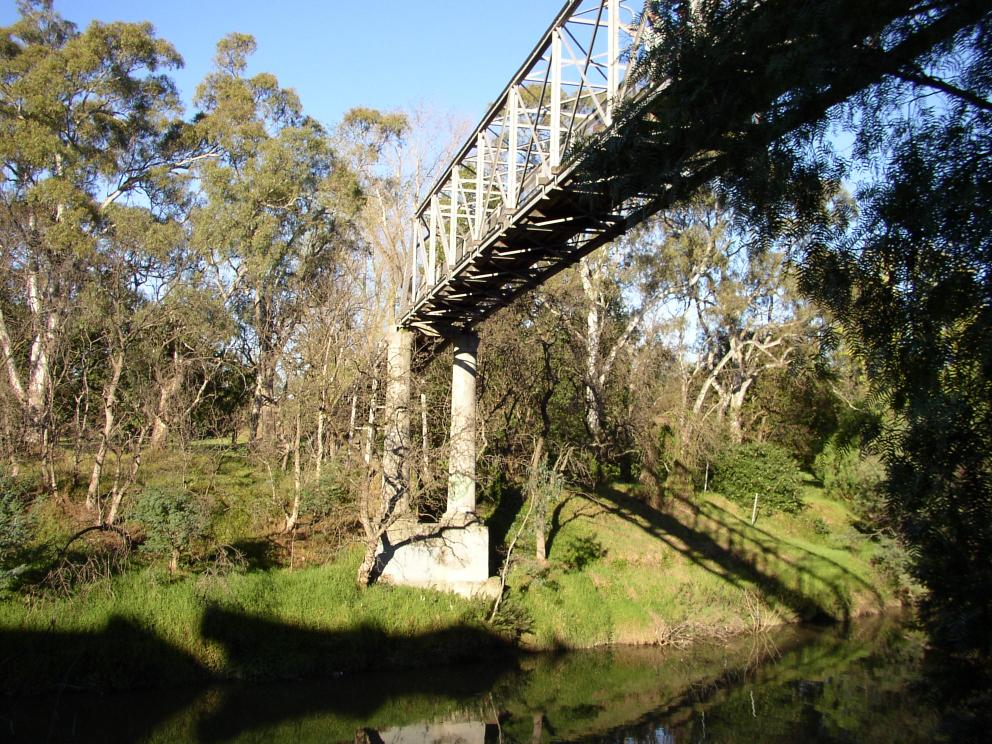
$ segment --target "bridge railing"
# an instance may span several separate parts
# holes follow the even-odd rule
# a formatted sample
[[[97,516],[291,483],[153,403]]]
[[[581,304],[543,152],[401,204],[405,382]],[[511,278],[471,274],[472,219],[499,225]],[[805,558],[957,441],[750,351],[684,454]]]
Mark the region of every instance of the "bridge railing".
[[[652,32],[645,17],[643,0],[574,0],[568,2],[421,204],[413,220],[413,246],[407,298],[413,306],[455,270],[462,261],[503,229],[540,189],[568,178],[577,142],[610,126],[617,105],[638,91],[634,76],[628,75],[639,46],[644,46]]]

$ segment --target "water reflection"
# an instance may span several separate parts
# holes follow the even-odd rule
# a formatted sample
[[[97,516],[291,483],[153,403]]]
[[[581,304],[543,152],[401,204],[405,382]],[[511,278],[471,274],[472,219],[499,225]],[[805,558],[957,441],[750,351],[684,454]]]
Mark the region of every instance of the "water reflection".
[[[626,648],[523,658],[507,666],[430,670],[338,680],[316,684],[217,687],[195,691],[99,696],[67,693],[57,698],[3,701],[0,737],[16,741],[126,742],[361,742],[390,744],[518,742],[529,744],[559,741],[645,742],[930,741],[940,732],[941,712],[931,700],[922,676],[922,645],[890,618],[852,624],[848,632],[788,629],[720,646],[702,646],[684,650]]]

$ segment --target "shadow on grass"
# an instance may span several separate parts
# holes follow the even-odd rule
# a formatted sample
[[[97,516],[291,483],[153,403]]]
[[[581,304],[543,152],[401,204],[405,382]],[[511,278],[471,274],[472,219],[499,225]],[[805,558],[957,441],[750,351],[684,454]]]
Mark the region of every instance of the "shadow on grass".
[[[603,510],[639,527],[708,572],[735,586],[744,588],[745,583],[755,585],[784,604],[800,618],[807,621],[850,623],[852,607],[847,587],[852,586],[867,593],[878,611],[884,609],[884,600],[875,588],[838,562],[783,539],[749,523],[720,506],[710,503],[698,504],[684,498],[674,497],[681,514],[661,512],[636,499],[607,486],[599,491],[597,502]]]
[[[222,740],[244,727],[247,715],[252,725],[302,716],[317,710],[359,712],[375,710],[389,698],[404,693],[452,694],[469,689],[478,693],[490,687],[512,658],[510,647],[500,637],[479,626],[464,625],[421,634],[397,635],[369,625],[336,630],[313,629],[249,615],[210,605],[204,611],[195,646],[219,645],[221,654],[210,653],[204,658],[223,659],[219,668],[207,668],[200,660],[123,617],[113,616],[101,631],[86,633],[51,630],[0,629],[0,691],[8,695],[46,694],[27,701],[39,711],[28,717],[13,697],[0,703],[0,732],[9,727],[17,741],[68,741],[76,727],[98,730],[101,717],[106,717],[103,741],[138,741],[193,700],[210,680],[265,680],[340,679],[330,697],[285,695],[263,705],[242,706],[237,690],[224,697],[238,713],[212,715],[209,731],[200,732],[206,740]],[[181,687],[143,710],[141,716],[110,715],[102,706],[67,706],[67,694]],[[398,670],[487,660],[485,675],[476,668],[471,677],[394,673]],[[342,677],[349,673],[376,671],[376,683],[353,691]]]
[[[567,517],[563,517],[564,510],[567,505],[572,502],[573,497],[569,495],[561,499],[552,511],[549,523],[548,534],[546,540],[546,550],[549,555],[560,532],[564,527],[582,517],[588,515],[581,511],[577,510]]]

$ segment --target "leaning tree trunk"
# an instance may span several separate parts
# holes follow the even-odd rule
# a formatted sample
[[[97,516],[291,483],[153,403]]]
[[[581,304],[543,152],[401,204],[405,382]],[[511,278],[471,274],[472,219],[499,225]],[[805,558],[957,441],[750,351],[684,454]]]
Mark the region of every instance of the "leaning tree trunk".
[[[138,432],[133,439],[132,444],[131,460],[126,479],[121,483],[119,468],[111,496],[111,505],[103,524],[110,527],[116,522],[123,499],[128,490],[135,481],[141,464],[144,441],[149,429],[145,427]]]

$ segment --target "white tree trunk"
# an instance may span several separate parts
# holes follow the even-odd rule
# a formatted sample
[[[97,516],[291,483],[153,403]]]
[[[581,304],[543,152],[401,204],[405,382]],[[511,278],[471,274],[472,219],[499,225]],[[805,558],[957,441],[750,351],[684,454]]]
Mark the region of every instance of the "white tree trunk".
[[[600,345],[602,329],[599,294],[593,282],[593,268],[585,257],[581,262],[580,270],[583,288],[588,304],[586,323],[586,334],[584,339],[585,351],[585,375],[586,425],[597,447],[601,442],[602,429],[601,402],[602,390],[598,389],[601,376],[600,363]]]
[[[291,512],[287,516],[285,526],[283,531],[286,533],[290,532],[297,526],[299,519],[300,504],[302,488],[301,456],[301,412],[298,410],[296,415],[295,432],[293,447],[294,489],[294,494]]]
[[[173,353],[173,374],[161,387],[154,417],[153,427],[149,440],[149,447],[156,450],[164,444],[169,431],[169,408],[185,381],[187,365],[179,356],[177,349]]]
[[[112,375],[105,388],[103,396],[104,422],[98,447],[95,457],[87,492],[86,501],[86,508],[91,511],[95,510],[97,506],[97,499],[102,471],[109,445],[115,422],[116,408],[116,395],[124,363],[124,351],[118,351],[112,359]]]
[[[41,430],[47,409],[51,379],[50,361],[54,350],[61,321],[61,314],[50,308],[46,310],[39,284],[37,272],[30,272],[27,279],[28,306],[36,329],[30,348],[26,378],[18,368],[15,348],[4,317],[0,311],[0,350],[10,386],[21,408],[27,428],[27,439],[36,445],[41,442]]]

